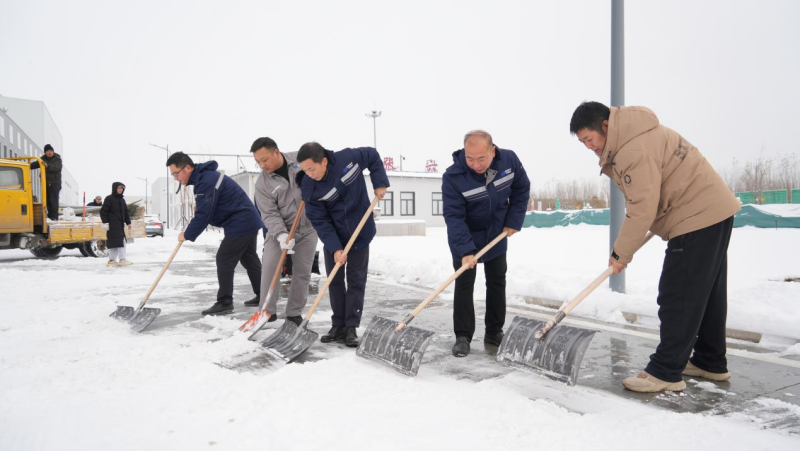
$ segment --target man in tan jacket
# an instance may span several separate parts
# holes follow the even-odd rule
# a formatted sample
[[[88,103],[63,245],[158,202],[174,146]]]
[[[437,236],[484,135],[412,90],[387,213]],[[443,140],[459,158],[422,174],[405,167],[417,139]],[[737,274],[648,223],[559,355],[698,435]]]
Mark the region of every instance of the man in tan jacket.
[[[626,215],[608,263],[617,275],[627,266],[649,230],[668,242],[659,288],[658,298],[661,341],[644,371],[622,381],[625,388],[637,392],[680,391],[686,387],[681,374],[722,382],[730,377],[727,367],[725,334],[727,310],[727,251],[733,224],[733,216],[740,208],[738,201],[698,149],[673,130],[661,125],[653,111],[643,107],[609,108],[597,102],[584,102],[575,110],[570,123],[570,132],[598,157],[602,173],[613,179],[626,198]]]

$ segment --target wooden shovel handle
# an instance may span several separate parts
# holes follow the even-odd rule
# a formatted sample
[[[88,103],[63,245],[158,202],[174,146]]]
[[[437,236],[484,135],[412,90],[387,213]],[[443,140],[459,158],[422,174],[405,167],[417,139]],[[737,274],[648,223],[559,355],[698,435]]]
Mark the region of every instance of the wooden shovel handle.
[[[305,324],[307,324],[313,314],[316,310],[321,300],[339,269],[342,265],[337,262],[331,272],[328,276],[324,285],[315,299],[302,324],[301,327]],[[377,204],[380,199],[376,195],[372,202],[360,221],[355,231],[349,240],[343,251],[343,255],[346,256],[360,233],[364,225],[372,213]]]
[[[173,260],[184,241],[178,241],[174,249],[165,265],[148,291],[138,308],[138,311],[142,309],[163,276]]]
[[[567,304],[561,307],[553,317],[536,333],[536,337],[540,338],[556,325],[561,322],[566,315],[570,314],[572,310],[578,306],[581,302],[613,273],[613,267],[611,265],[595,279],[572,300]],[[646,244],[655,234],[649,231],[644,240],[637,250]]]
[[[470,268],[470,263],[464,264],[432,293],[416,307],[414,311],[400,322],[394,331],[399,332],[425,308],[435,298],[448,286],[464,272]],[[477,261],[487,252],[498,243],[507,236],[507,231],[503,231],[494,239],[483,248],[474,256],[472,261]]]

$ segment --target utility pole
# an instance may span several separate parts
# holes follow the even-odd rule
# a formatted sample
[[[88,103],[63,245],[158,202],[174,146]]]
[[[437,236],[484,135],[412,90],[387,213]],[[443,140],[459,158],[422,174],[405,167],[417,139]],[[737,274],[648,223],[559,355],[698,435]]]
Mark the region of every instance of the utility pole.
[[[373,118],[373,126],[374,144],[374,148],[377,149],[376,127],[376,118],[381,117],[382,111],[373,110],[369,113],[365,114],[365,116]]]
[[[166,208],[167,212],[166,215],[166,223],[168,228],[170,223],[169,218],[169,209],[170,211],[169,198],[170,194],[169,183],[170,177],[172,176],[169,170],[169,168],[167,165],[167,171],[168,175],[167,176],[165,189],[166,195]],[[167,159],[169,159],[170,153],[168,144],[164,147],[150,143],[149,145],[166,151]]]
[[[612,0],[611,25],[611,107],[617,107],[625,105],[624,96],[624,0]],[[609,255],[613,249],[613,245],[616,240],[625,217],[625,198],[612,179],[610,183],[610,218]],[[612,274],[609,280],[609,285],[613,292],[625,293],[625,271],[618,274]]]
[[[137,179],[145,181],[145,207],[145,215],[147,215],[148,195],[148,186],[149,186],[148,182],[148,178],[144,178],[136,177]]]

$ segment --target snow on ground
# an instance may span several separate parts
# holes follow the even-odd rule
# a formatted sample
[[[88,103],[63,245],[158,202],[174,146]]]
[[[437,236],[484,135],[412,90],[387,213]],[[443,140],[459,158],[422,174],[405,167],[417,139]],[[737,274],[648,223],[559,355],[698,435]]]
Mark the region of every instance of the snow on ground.
[[[728,255],[729,267],[728,280],[729,304],[728,327],[765,334],[800,339],[800,283],[784,282],[787,277],[800,277],[800,229],[761,229],[746,227],[734,229]],[[567,301],[572,299],[607,267],[609,248],[608,228],[603,226],[574,225],[566,227],[542,228],[526,228],[509,239],[507,289],[510,303],[523,302],[525,296]],[[435,288],[454,272],[448,247],[445,228],[428,228],[426,237],[378,237],[370,252],[370,269],[402,282]],[[613,293],[606,282],[579,305],[573,314],[614,322],[625,322],[620,311],[650,316],[657,326],[657,304],[658,282],[667,243],[655,237],[637,253],[626,271],[627,295]],[[475,287],[482,287],[484,281],[480,267]],[[476,289],[476,299],[483,299],[482,290]],[[453,286],[446,291],[451,299]]]
[[[541,387],[562,393],[581,414],[535,395],[538,386],[518,374],[476,383],[435,374],[411,379],[346,353],[336,358],[260,372],[235,372],[214,364],[232,356],[255,350],[257,345],[234,333],[240,323],[223,318],[209,318],[151,333],[133,334],[126,325],[107,318],[116,304],[136,305],[152,282],[174,246],[174,235],[164,238],[138,239],[128,250],[134,267],[106,268],[104,259],[72,258],[76,251],[65,251],[66,258],[54,260],[28,259],[23,251],[0,253],[0,450],[175,450],[179,449],[262,450],[418,449],[509,450],[532,448],[612,450],[642,448],[660,450],[713,448],[729,450],[796,449],[798,438],[760,428],[758,411],[726,417],[667,412],[580,386],[570,388],[542,381]],[[797,260],[800,231],[736,229],[731,250],[731,318],[742,326],[789,331],[789,323],[797,324],[797,284],[770,281],[800,274]],[[528,229],[511,239],[509,258],[509,294],[568,299],[604,269],[607,241],[603,227],[580,226],[542,230]],[[436,286],[452,272],[443,229],[430,229],[427,237],[377,238],[371,252],[371,267],[400,281]],[[628,276],[629,297],[616,296],[603,287],[580,308],[580,314],[607,317],[622,308],[655,313],[655,290],[663,243],[652,243],[635,259]],[[198,272],[191,276],[168,275],[159,284],[159,295],[216,287],[213,269],[213,256],[188,242],[178,254],[175,261],[196,263]],[[206,232],[200,239],[207,244],[219,241],[220,235]],[[775,307],[779,314],[764,312]]]

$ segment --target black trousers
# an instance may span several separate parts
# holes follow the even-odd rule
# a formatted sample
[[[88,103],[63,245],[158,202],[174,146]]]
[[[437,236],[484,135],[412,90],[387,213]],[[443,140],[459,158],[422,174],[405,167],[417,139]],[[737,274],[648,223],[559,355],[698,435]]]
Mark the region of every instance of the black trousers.
[[[54,183],[52,184],[48,183],[46,191],[46,195],[47,217],[54,221],[58,220],[59,197],[62,185],[59,183]]]
[[[341,327],[359,327],[362,315],[369,260],[369,247],[358,250],[352,249],[348,252],[346,265],[339,269],[329,286],[329,294],[332,311],[332,326]],[[332,271],[335,265],[332,253],[324,250],[325,265],[328,273]]]
[[[727,287],[727,252],[733,224],[733,216],[719,223],[669,240],[660,281],[658,298],[661,340],[645,371],[659,379],[669,382],[681,381],[681,373],[690,357],[693,364],[704,370],[716,373],[727,372],[726,347]]]
[[[261,261],[256,251],[258,233],[256,232],[248,236],[236,238],[224,238],[221,243],[216,256],[217,271],[219,286],[217,301],[224,304],[232,304],[233,300],[234,276],[236,265],[240,262],[246,270],[254,292],[257,297],[260,293],[261,277]]]
[[[495,334],[501,332],[504,325],[506,313],[506,299],[505,295],[507,264],[505,253],[483,264],[486,281],[486,305],[485,320],[486,334]],[[471,340],[475,331],[475,318],[473,298],[474,287],[477,271],[477,267],[466,271],[455,280],[454,304],[453,317],[455,337],[463,336]],[[462,261],[453,261],[454,269],[458,270],[462,265]]]

